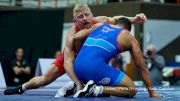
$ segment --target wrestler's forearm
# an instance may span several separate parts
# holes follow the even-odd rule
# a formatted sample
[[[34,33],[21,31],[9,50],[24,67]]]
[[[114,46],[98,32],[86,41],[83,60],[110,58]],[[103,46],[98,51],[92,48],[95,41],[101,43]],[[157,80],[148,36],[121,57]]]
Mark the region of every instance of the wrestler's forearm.
[[[65,63],[64,66],[65,70],[68,75],[75,83],[76,84],[81,84],[81,83],[76,76],[74,72],[73,63],[67,62],[69,63]]]
[[[116,20],[118,20],[120,18],[124,17],[130,20],[131,23],[136,24],[135,19],[135,17],[131,17],[123,16],[115,16],[113,17],[112,17],[109,23],[114,24]]]
[[[136,54],[137,56],[134,55],[133,59],[135,62],[136,66],[137,66],[142,79],[147,88],[148,92],[149,92],[150,96],[154,94],[154,92],[152,88],[151,78],[148,70],[146,65],[142,56],[142,53],[141,53],[139,48],[134,48],[135,50],[139,50],[139,52],[136,52],[139,54]],[[135,57],[137,58],[134,58]]]
[[[119,16],[119,18],[125,17],[125,18],[129,19],[131,23],[135,24],[136,22],[135,21],[135,17],[122,16]]]
[[[151,89],[152,87],[151,80],[149,72],[145,63],[144,60],[142,53],[140,49],[139,44],[135,38],[132,38],[132,40],[129,40],[132,42],[131,51],[130,51],[132,55],[132,57],[137,68],[142,78],[142,79],[146,86],[149,92],[150,96],[155,92]]]
[[[73,60],[76,58],[72,56],[72,57],[70,57],[71,59],[68,59],[66,58],[66,60],[64,61],[64,68],[65,68],[65,70],[68,75],[75,82],[75,84],[81,84],[80,80],[77,77],[74,72],[73,63],[74,62]],[[73,59],[72,58],[73,58]]]
[[[129,19],[132,24],[137,24],[135,20],[135,17],[125,17]]]
[[[97,27],[94,25],[93,26],[89,27],[91,28],[83,29],[75,34],[73,38],[73,43],[75,39],[76,40],[78,40],[76,41],[81,40],[85,40],[88,36],[91,31],[95,28]],[[96,25],[97,25],[97,24],[96,23]]]
[[[91,31],[96,27],[94,26],[89,27],[91,28],[85,29],[84,29],[75,34],[73,38],[74,47],[76,50],[76,52],[79,52],[80,49],[88,36],[90,32]]]
[[[110,19],[110,23],[113,22],[117,21],[116,20],[122,17],[128,18],[131,22],[131,23],[136,24],[140,24],[144,23],[147,19],[146,15],[144,13],[140,13],[138,14],[135,15],[137,16],[133,17],[121,16],[117,16],[113,17],[112,21]],[[115,23],[113,23],[113,24],[114,24]]]
[[[75,59],[75,52],[70,50],[70,49],[66,47],[64,51],[64,66],[65,70],[68,75],[76,84],[80,84],[81,83],[78,79],[74,72],[73,64]]]
[[[154,92],[154,89],[153,91],[152,86],[150,75],[149,72],[146,68],[145,69],[146,65],[143,66],[145,67],[139,70],[139,71],[143,81],[146,86],[149,93],[151,96]]]

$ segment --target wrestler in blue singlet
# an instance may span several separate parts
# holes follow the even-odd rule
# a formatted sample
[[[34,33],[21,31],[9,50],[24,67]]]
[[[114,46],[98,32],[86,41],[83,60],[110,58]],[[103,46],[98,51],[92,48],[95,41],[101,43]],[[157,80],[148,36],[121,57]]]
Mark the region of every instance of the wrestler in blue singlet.
[[[112,27],[108,24],[103,24],[91,32],[84,43],[77,56],[74,63],[74,71],[80,81],[85,84],[88,82],[86,81],[92,80],[98,85],[103,85],[108,86],[115,85],[113,86],[119,85],[124,76],[124,74],[122,71],[118,70],[113,67],[108,65],[109,60],[116,55],[121,52],[119,47],[118,46],[117,41],[117,37],[124,28],[114,28]]]

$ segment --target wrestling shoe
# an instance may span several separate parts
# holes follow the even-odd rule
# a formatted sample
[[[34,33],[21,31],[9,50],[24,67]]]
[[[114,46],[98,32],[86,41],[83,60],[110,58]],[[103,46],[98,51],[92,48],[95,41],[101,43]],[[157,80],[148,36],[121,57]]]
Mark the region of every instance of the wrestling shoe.
[[[55,97],[65,97],[73,95],[76,87],[75,83],[71,81],[70,80],[67,84],[59,89],[56,94]]]
[[[76,92],[73,97],[75,98],[80,97],[94,97],[93,94],[94,90],[96,85],[95,85],[93,80],[90,80],[90,82],[89,80],[83,89]]]
[[[7,95],[19,94],[20,95],[25,92],[22,90],[22,86],[20,86],[13,88],[4,90],[4,94]]]

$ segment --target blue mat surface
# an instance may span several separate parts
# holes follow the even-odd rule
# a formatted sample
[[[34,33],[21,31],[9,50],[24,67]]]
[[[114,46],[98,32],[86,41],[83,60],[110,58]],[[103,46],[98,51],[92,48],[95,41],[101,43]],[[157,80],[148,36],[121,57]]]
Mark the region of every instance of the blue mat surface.
[[[165,87],[159,86],[154,88],[155,92],[165,95],[167,97],[161,98],[149,98],[148,92],[146,91],[144,91],[144,87],[140,87],[139,86],[137,95],[133,98],[129,98],[113,97],[108,97],[86,98],[74,98],[70,97],[62,98],[55,98],[54,96],[57,90],[58,89],[43,89],[43,88],[35,90],[29,90],[24,93],[25,94],[19,95],[4,95],[3,93],[3,89],[0,89],[0,101],[77,101],[109,101],[109,100],[113,101],[117,101],[121,100],[126,101],[163,101],[180,101],[180,86],[175,86]]]

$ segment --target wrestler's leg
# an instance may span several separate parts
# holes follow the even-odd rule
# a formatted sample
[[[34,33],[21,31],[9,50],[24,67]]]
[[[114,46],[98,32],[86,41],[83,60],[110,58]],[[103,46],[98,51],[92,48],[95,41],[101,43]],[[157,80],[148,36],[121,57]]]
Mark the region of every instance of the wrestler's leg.
[[[41,76],[33,77],[32,79],[22,85],[26,88],[25,89],[29,90],[27,89],[34,89],[39,87],[44,86],[52,82],[58,78],[58,77],[62,75],[61,73],[60,75],[60,73],[57,66],[55,64],[51,64],[49,68],[46,72],[44,72],[46,73]]]
[[[47,85],[48,84],[54,81],[60,76],[64,74],[65,72],[63,65],[64,60],[64,56],[62,53],[50,66],[46,72],[41,76],[38,76],[33,78],[27,82],[22,85],[22,89],[24,90],[28,89],[32,89]]]
[[[8,95],[17,94],[22,94],[25,90],[30,89],[38,88],[39,87],[44,86],[52,82],[57,79],[57,78],[65,73],[65,71],[63,65],[64,56],[62,55],[56,59],[50,66],[48,70],[41,76],[38,76],[33,78],[27,82],[22,85],[19,86],[11,89],[6,89],[4,92],[4,94]]]
[[[90,80],[85,86],[83,89],[75,93],[74,97],[84,97],[88,96],[92,94],[95,96],[105,95],[109,95],[123,97],[133,97],[137,92],[136,87],[134,83],[127,75],[122,72],[118,70],[113,67],[106,65],[107,66],[102,66],[104,67],[102,71],[98,71],[100,72],[93,78],[94,82],[89,78],[86,79],[89,80]],[[101,86],[96,86],[99,85]]]
[[[47,85],[48,84],[52,82],[58,78],[58,77],[62,75],[59,71],[55,64],[51,64],[53,65],[50,65],[50,67],[46,72],[46,73],[41,76],[38,76],[33,78],[27,82],[22,85],[17,87],[4,90],[4,94],[7,95],[18,94],[22,94],[25,90],[30,89],[38,88],[38,87]]]
[[[137,92],[136,87],[133,81],[125,74],[122,80],[119,84],[118,86],[104,86],[103,89],[102,94],[109,94],[114,96],[125,97],[131,97],[135,96]]]

